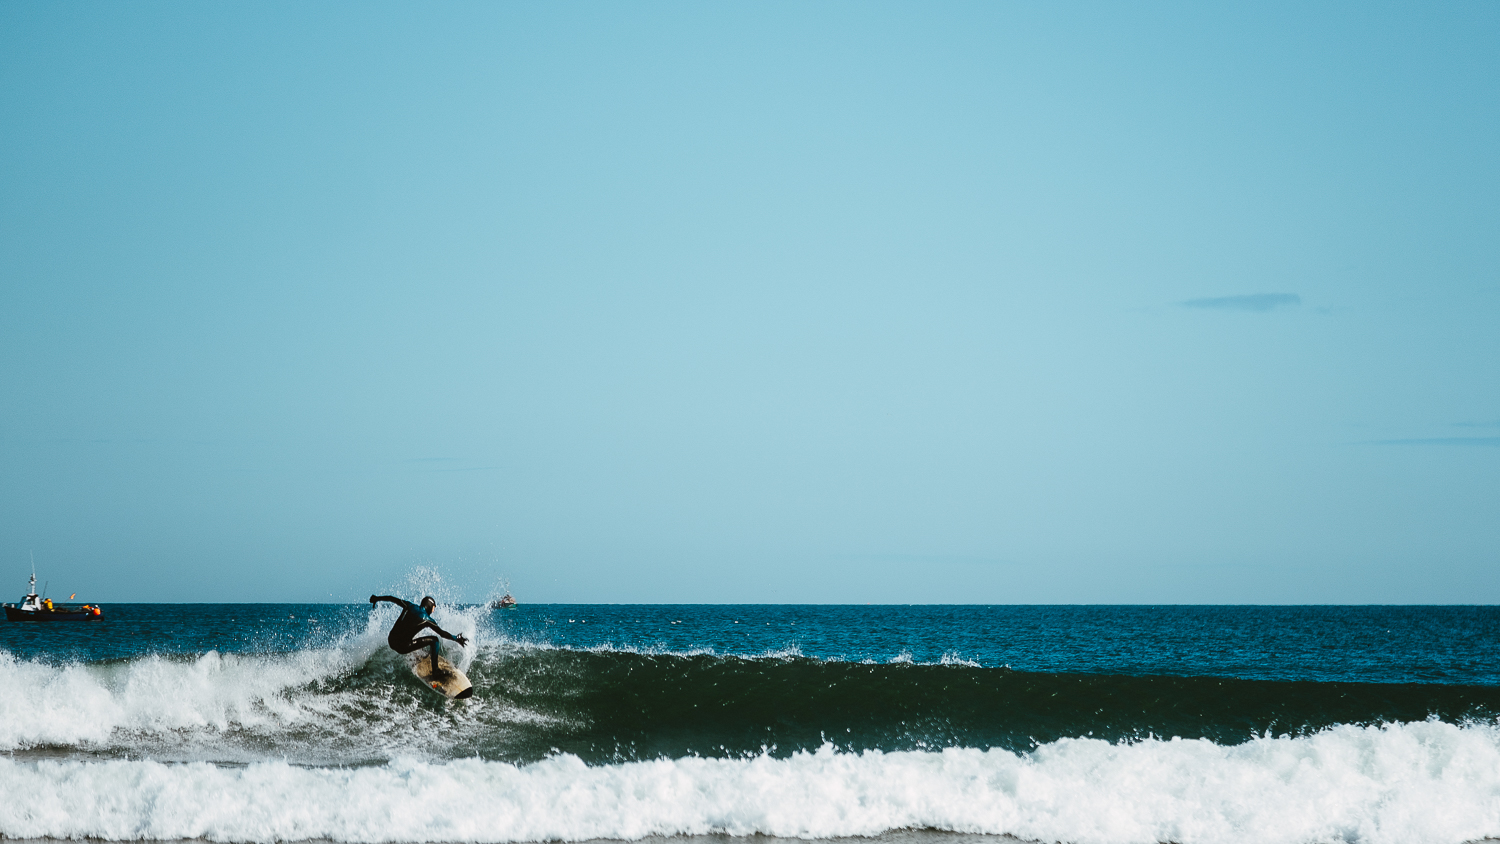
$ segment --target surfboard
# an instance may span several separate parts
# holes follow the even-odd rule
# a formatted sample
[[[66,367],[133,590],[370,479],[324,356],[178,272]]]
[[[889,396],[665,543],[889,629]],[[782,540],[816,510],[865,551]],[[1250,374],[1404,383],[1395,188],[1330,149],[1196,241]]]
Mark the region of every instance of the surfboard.
[[[420,654],[407,654],[407,660],[414,674],[428,687],[449,699],[466,699],[473,694],[472,684],[465,674],[442,656],[437,657],[437,668],[435,673],[431,665],[431,655],[424,651]]]

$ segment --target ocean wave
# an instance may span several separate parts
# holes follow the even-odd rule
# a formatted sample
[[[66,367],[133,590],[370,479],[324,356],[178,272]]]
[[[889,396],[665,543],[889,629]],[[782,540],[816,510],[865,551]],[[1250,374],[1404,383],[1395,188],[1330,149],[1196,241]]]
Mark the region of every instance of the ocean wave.
[[[1335,725],[1422,721],[1430,717],[1453,723],[1491,723],[1500,708],[1500,688],[1487,686],[1294,682],[1215,678],[1048,674],[981,667],[955,656],[936,664],[837,662],[784,652],[752,658],[530,647],[498,638],[465,652],[476,693],[469,701],[447,703],[423,687],[377,637],[360,633],[338,647],[278,654],[149,655],[126,660],[60,664],[22,660],[0,651],[0,751],[57,757],[139,756],[168,761],[250,762],[273,757],[304,764],[377,763],[404,756],[439,761],[474,756],[493,761],[530,762],[562,751],[592,763],[691,757],[785,756],[831,743],[841,751],[933,750],[954,747],[1024,751],[1061,739],[1087,737],[1122,743],[1149,737],[1207,738],[1225,746],[1268,735],[1302,735]]]
[[[778,758],[767,754],[745,759],[679,758],[591,766],[568,753],[525,764],[467,759],[436,763],[404,758],[371,767],[301,767],[279,761],[236,767],[123,760],[65,761],[0,759],[0,836],[16,838],[179,839],[239,842],[326,840],[344,842],[523,842],[717,833],[811,838],[866,836],[907,827],[1011,835],[1030,840],[1108,844],[1173,841],[1183,844],[1333,842],[1451,844],[1500,835],[1500,732],[1493,724],[1460,726],[1433,721],[1375,726],[1341,726],[1298,737],[1262,737],[1228,747],[1205,740],[1153,739],[1122,743],[1083,738],[1058,740],[1023,753],[992,749],[847,753],[828,745]]]
[[[213,651],[194,657],[150,656],[128,660],[57,665],[19,659],[0,651],[0,750],[40,745],[104,746],[120,733],[134,735],[202,730],[219,733],[236,727],[281,729],[321,714],[304,706],[305,700],[288,696],[286,691],[352,668],[354,656],[344,651],[304,651],[286,655],[221,654]]]

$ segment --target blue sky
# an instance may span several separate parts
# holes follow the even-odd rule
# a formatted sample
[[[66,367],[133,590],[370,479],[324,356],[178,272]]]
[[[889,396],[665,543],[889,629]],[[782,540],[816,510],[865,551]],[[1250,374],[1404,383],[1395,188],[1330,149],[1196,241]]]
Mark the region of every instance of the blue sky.
[[[0,584],[20,594],[34,551],[40,576],[83,600],[357,600],[432,568],[453,597],[479,598],[504,581],[525,601],[716,602],[1492,603],[1500,599],[1500,5],[1492,3],[1406,4],[345,4],[7,3],[0,10]]]

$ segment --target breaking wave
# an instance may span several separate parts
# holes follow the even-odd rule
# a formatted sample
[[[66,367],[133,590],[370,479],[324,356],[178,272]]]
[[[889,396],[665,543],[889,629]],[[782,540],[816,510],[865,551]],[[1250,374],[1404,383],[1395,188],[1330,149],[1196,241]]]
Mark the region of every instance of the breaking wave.
[[[345,842],[521,842],[715,833],[816,838],[871,835],[908,827],[1012,835],[1025,839],[1110,844],[1132,842],[1362,842],[1366,844],[1463,842],[1500,834],[1500,734],[1494,726],[1426,722],[1361,727],[1338,726],[1300,737],[1256,738],[1229,747],[1203,739],[1152,739],[1123,743],[1084,738],[1061,739],[1022,753],[997,748],[848,753],[828,745],[782,757],[657,759],[595,766],[567,753],[524,764],[467,759],[435,763],[405,758],[367,767],[301,767],[277,760],[237,767],[122,760],[86,762],[0,759],[0,832],[9,837],[203,840],[233,842],[327,840]]]
[[[993,748],[1022,752],[1064,739],[1093,737],[1111,742],[1178,737],[1232,745],[1267,736],[1305,736],[1331,727],[1440,720],[1451,724],[1490,723],[1500,708],[1500,688],[1491,686],[1293,681],[1039,673],[981,667],[956,658],[920,665],[903,656],[884,663],[819,660],[788,651],[755,657],[542,647],[491,637],[480,658],[463,655],[477,694],[467,702],[448,704],[415,682],[403,660],[386,650],[379,635],[360,634],[335,647],[271,654],[148,655],[100,662],[54,664],[0,653],[0,751],[51,758],[144,757],[163,761],[248,762],[274,758],[300,764],[374,764],[402,757],[436,761],[468,758],[525,763],[565,752],[592,764],[689,757],[784,757],[828,745],[845,752]]]
[[[515,639],[484,627],[485,614],[450,611],[440,623],[483,644],[453,654],[475,682],[474,698],[448,703],[424,688],[383,644],[391,613],[372,612],[298,650],[153,653],[91,660],[0,655],[0,838],[139,840],[402,842],[522,842],[716,834],[822,838],[933,830],[1072,842],[1275,842],[1465,842],[1500,834],[1500,686],[1447,683],[1387,683],[1038,672],[982,665],[951,652],[923,663],[904,650],[881,661],[810,658],[793,646],[747,655],[601,645],[573,648]]]

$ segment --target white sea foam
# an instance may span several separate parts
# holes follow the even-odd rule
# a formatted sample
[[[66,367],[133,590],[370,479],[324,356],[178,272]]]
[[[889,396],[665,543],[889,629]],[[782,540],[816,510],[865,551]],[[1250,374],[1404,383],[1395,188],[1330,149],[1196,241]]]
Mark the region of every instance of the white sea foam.
[[[61,664],[21,659],[0,650],[0,752],[58,747],[85,753],[109,752],[188,760],[249,761],[264,758],[266,746],[276,746],[278,755],[302,761],[367,760],[425,748],[440,749],[449,722],[416,717],[416,726],[393,732],[389,725],[413,722],[418,703],[346,684],[342,689],[321,688],[318,683],[352,674],[373,658],[395,660],[385,651],[384,632],[391,620],[372,613],[367,629],[344,638],[332,647],[275,654],[148,655],[114,662]],[[474,620],[454,613],[444,620],[449,629],[475,631]],[[468,665],[477,646],[466,649],[448,648],[444,652]],[[528,721],[528,713],[506,711],[511,722]]]
[[[351,842],[512,842],[716,833],[820,838],[867,835],[904,827],[1009,834],[1025,839],[1103,844],[1174,841],[1184,844],[1330,842],[1449,844],[1500,835],[1500,731],[1493,726],[1427,722],[1373,727],[1340,726],[1305,738],[1264,738],[1229,747],[1201,740],[1149,740],[1121,746],[1087,738],[1063,740],[1020,755],[1000,750],[950,749],[935,752],[841,753],[829,748],[785,758],[659,760],[591,767],[566,754],[524,766],[470,759],[435,765],[406,759],[366,768],[306,768],[273,761],[238,767],[134,761],[0,761],[0,836],[21,838],[188,839],[234,842],[327,840]]]
[[[966,658],[954,651],[948,651],[943,654],[940,659],[939,664],[945,666],[959,666],[977,668],[982,667],[980,663],[974,660]]]
[[[981,663],[964,657],[954,651],[944,652],[937,661],[920,661],[916,659],[909,649],[903,649],[895,655],[884,660],[884,664],[893,665],[946,666],[954,666],[978,668],[983,667]],[[860,660],[860,664],[867,665],[874,665],[883,664],[878,660],[866,657]]]
[[[220,731],[234,727],[283,726],[317,715],[286,695],[286,690],[352,668],[362,656],[342,649],[253,656],[209,652],[190,659],[150,656],[118,663],[53,665],[20,660],[0,650],[0,750],[49,745],[86,747],[108,745],[119,733],[144,734],[199,730]]]

